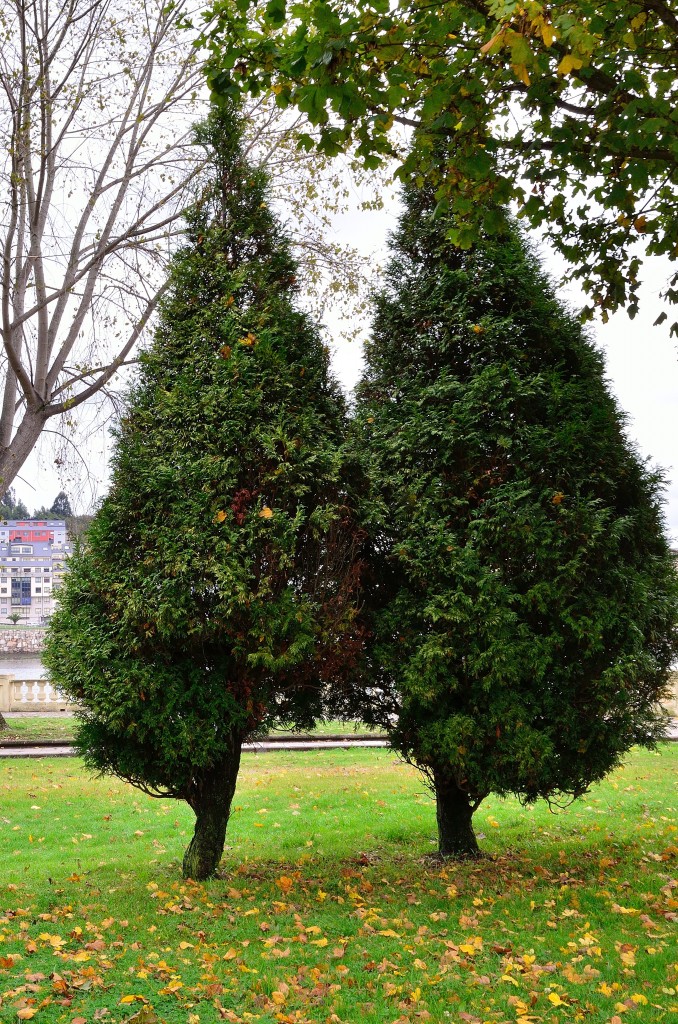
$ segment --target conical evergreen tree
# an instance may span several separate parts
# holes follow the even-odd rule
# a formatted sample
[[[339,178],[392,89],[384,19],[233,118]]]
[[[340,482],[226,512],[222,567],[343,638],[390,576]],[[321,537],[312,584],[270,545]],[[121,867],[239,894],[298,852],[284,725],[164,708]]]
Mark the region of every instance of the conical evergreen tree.
[[[361,642],[355,635],[353,595],[357,579],[352,526],[343,491],[341,446],[345,428],[345,403],[328,370],[328,355],[316,328],[294,305],[296,267],[280,225],[267,204],[266,177],[243,159],[239,119],[232,113],[214,113],[198,133],[209,155],[209,179],[189,218],[189,243],[176,257],[153,346],[145,357],[118,435],[111,490],[89,530],[86,550],[74,556],[50,630],[45,659],[55,683],[81,705],[78,746],[90,768],[126,779],[147,792],[186,800],[196,813],[195,833],[184,859],[184,875],[205,878],[219,865],[244,739],[276,722],[310,725],[321,710],[325,683],[337,680]]]
[[[73,514],[69,499],[64,491],[60,491],[56,497],[50,510],[52,517],[57,518],[67,518],[72,516]]]
[[[623,419],[605,383],[603,362],[575,319],[559,305],[537,263],[508,219],[503,234],[462,253],[447,240],[448,221],[434,215],[435,200],[426,189],[406,188],[404,213],[392,242],[385,287],[378,300],[355,419],[356,449],[366,453],[374,490],[362,513],[371,540],[372,582],[368,603],[374,635],[365,682],[395,688],[401,708],[391,736],[395,747],[426,774],[436,793],[440,851],[444,855],[477,855],[471,814],[489,793],[514,794],[524,800],[579,795],[613,768],[634,743],[650,743],[662,727],[658,705],[676,647],[677,578],[662,531],[661,480],[644,466],[623,434]]]

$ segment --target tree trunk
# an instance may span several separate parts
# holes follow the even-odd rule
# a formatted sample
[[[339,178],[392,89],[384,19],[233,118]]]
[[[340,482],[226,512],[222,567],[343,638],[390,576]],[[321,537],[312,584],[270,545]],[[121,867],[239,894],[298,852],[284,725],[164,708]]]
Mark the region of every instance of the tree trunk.
[[[29,410],[24,412],[22,421],[9,445],[5,447],[0,447],[0,500],[4,496],[35,446],[46,423],[46,418],[42,411],[35,412]]]
[[[436,813],[438,828],[440,855],[446,857],[465,857],[476,858],[481,856],[472,824],[473,809],[468,794],[459,788],[454,779],[447,775],[434,771],[434,780],[436,799]]]
[[[234,739],[230,753],[221,763],[204,776],[196,786],[196,792],[192,794],[189,803],[196,815],[194,834],[183,858],[183,876],[198,881],[211,877],[218,868],[224,848],[226,830],[236,785],[241,753],[241,738]]]
[[[1,712],[0,715],[0,733],[8,728],[6,721],[3,716]]]

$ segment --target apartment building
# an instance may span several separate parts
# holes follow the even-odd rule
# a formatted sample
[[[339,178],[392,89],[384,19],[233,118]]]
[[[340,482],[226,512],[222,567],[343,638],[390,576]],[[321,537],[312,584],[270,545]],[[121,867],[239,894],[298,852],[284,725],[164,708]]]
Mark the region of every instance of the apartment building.
[[[71,551],[71,546],[67,538],[66,525],[63,520],[1,520],[0,525],[0,621],[7,622],[9,617],[15,613],[20,616],[19,622],[36,625],[43,624],[48,620],[54,608],[55,594],[58,589],[65,571],[67,558]]]

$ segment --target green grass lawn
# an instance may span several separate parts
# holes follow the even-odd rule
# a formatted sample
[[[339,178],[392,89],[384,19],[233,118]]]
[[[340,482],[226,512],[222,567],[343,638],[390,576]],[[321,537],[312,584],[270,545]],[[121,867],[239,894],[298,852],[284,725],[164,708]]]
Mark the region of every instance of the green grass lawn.
[[[73,737],[75,723],[72,717],[63,715],[59,716],[49,717],[32,717],[12,718],[7,720],[8,730],[0,733],[0,745],[5,741],[10,739],[23,740],[42,740],[46,739],[70,741]]]
[[[585,1021],[600,1024],[678,1020],[678,883],[678,745],[664,744],[658,753],[634,752],[627,765],[563,813],[491,798],[478,810],[475,822],[488,857],[477,863],[436,863],[434,805],[415,772],[381,749],[245,755],[220,878],[201,886],[180,880],[180,859],[192,830],[192,814],[183,804],[150,799],[116,780],[89,778],[75,759],[0,761],[0,1022],[35,1019],[36,1024],[154,1024],[216,1024],[220,1021],[313,1024],[483,1024]]]
[[[7,740],[29,740],[38,742],[45,739],[71,741],[74,734],[75,720],[72,716],[56,715],[52,717],[25,717],[8,719],[8,731],[0,733],[0,745]],[[380,732],[358,723],[337,721],[319,722],[313,731],[313,735],[350,734],[368,735],[373,732]],[[277,730],[276,734],[293,734],[286,730]]]

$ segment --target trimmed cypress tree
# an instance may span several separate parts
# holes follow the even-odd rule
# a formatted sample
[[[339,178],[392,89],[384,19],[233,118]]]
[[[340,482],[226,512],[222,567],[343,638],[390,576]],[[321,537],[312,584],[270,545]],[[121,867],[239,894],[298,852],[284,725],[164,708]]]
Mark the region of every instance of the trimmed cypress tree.
[[[396,690],[400,708],[396,724],[390,723],[392,744],[426,775],[436,794],[440,854],[478,855],[471,815],[489,793],[517,795],[523,801],[579,796],[615,766],[634,743],[649,745],[660,733],[663,716],[658,705],[676,649],[677,578],[662,530],[661,479],[644,466],[623,433],[623,419],[605,383],[603,361],[574,318],[559,305],[544,274],[508,219],[500,237],[481,239],[471,251],[457,250],[446,237],[450,222],[433,214],[435,202],[427,189],[406,188],[405,211],[393,239],[385,286],[378,299],[354,421],[357,451],[365,452],[374,490],[362,514],[371,542],[371,584],[367,604],[374,631],[365,682]]]
[[[344,501],[342,450],[346,405],[328,370],[328,355],[315,326],[294,305],[296,267],[280,225],[268,207],[265,175],[244,161],[238,116],[215,112],[197,133],[209,156],[209,179],[188,218],[188,243],[175,258],[152,349],[142,357],[140,374],[119,429],[111,490],[89,529],[86,548],[73,556],[48,637],[45,658],[53,681],[80,706],[77,745],[90,769],[124,778],[149,794],[186,800],[196,814],[195,833],[184,856],[183,875],[200,879],[211,875],[219,864],[244,741],[275,723],[309,726],[322,711],[326,683],[336,684],[361,643],[355,629],[353,595],[357,580],[351,517]]]

